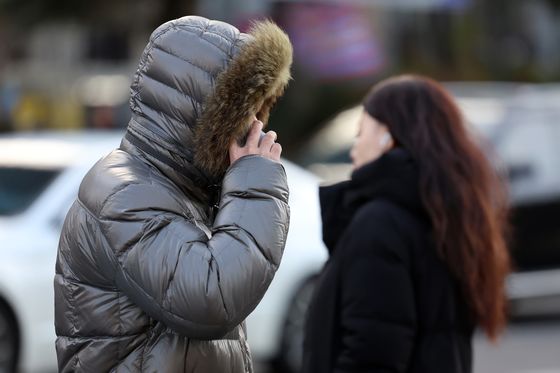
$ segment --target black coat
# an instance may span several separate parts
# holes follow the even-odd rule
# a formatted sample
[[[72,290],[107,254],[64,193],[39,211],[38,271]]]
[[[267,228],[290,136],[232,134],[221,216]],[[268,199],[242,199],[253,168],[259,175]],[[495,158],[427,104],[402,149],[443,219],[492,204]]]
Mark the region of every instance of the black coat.
[[[320,277],[308,312],[304,350],[304,373],[351,372],[464,373],[471,372],[473,323],[458,285],[444,263],[438,256],[432,239],[430,220],[420,198],[418,170],[409,153],[402,149],[395,149],[353,173],[351,181],[320,189],[323,224],[323,237],[331,255]]]

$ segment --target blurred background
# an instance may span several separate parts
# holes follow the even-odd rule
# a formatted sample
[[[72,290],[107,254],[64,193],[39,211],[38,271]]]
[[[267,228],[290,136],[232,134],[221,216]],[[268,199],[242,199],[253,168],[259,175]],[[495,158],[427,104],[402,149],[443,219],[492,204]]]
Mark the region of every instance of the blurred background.
[[[0,372],[11,372],[16,359],[22,372],[55,372],[52,281],[58,236],[66,212],[76,194],[81,178],[95,160],[117,146],[129,119],[128,97],[132,74],[152,30],[164,21],[190,14],[226,21],[246,31],[253,19],[272,18],[288,32],[294,46],[293,82],[271,115],[270,128],[276,130],[283,146],[294,196],[291,200],[294,217],[283,265],[262,304],[249,319],[249,337],[258,372],[297,372],[301,351],[301,327],[313,280],[327,257],[321,242],[316,186],[349,177],[349,150],[356,132],[360,101],[372,84],[393,74],[420,73],[442,81],[456,98],[472,131],[509,182],[514,230],[511,248],[517,270],[507,282],[513,320],[500,344],[491,346],[480,334],[475,338],[475,373],[560,372],[560,133],[560,0],[551,0],[181,0],[100,0],[92,3],[67,0],[0,0]]]

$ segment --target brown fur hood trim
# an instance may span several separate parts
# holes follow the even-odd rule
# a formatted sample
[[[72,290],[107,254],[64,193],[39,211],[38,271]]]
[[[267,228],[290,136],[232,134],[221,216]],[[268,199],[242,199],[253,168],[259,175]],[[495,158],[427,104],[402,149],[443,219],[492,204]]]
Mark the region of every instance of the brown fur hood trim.
[[[253,114],[266,125],[271,107],[284,91],[290,79],[290,68],[292,61],[292,47],[287,35],[271,21],[261,21],[253,24],[246,42],[225,70],[218,76],[213,94],[208,97],[194,134],[195,164],[212,178],[221,178],[229,165],[228,149],[233,139],[240,139],[248,132]]]

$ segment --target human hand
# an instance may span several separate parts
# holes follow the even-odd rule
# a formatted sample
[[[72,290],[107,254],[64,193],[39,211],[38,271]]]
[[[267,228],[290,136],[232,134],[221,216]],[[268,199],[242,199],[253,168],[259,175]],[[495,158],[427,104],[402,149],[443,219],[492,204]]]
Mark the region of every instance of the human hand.
[[[248,135],[246,143],[242,146],[235,140],[231,143],[229,150],[230,160],[230,164],[247,155],[259,155],[277,162],[279,162],[282,150],[281,144],[275,142],[277,138],[276,132],[270,131],[262,135],[263,123],[255,118]]]

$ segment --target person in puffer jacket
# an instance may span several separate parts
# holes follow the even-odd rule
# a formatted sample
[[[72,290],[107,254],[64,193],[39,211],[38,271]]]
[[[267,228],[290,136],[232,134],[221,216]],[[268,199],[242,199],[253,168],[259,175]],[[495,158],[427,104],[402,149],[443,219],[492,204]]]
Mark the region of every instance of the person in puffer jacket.
[[[188,16],[165,23],[154,31],[143,53],[131,87],[132,116],[120,147],[97,162],[84,178],[77,199],[66,217],[60,240],[54,281],[55,303],[56,348],[60,372],[187,372],[192,373],[251,372],[253,368],[243,321],[262,299],[280,263],[289,226],[288,188],[284,169],[279,161],[281,149],[272,130],[259,141],[262,125],[267,122],[270,108],[283,92],[290,78],[292,47],[285,33],[270,21],[257,22],[247,35],[228,24],[195,16]]]

